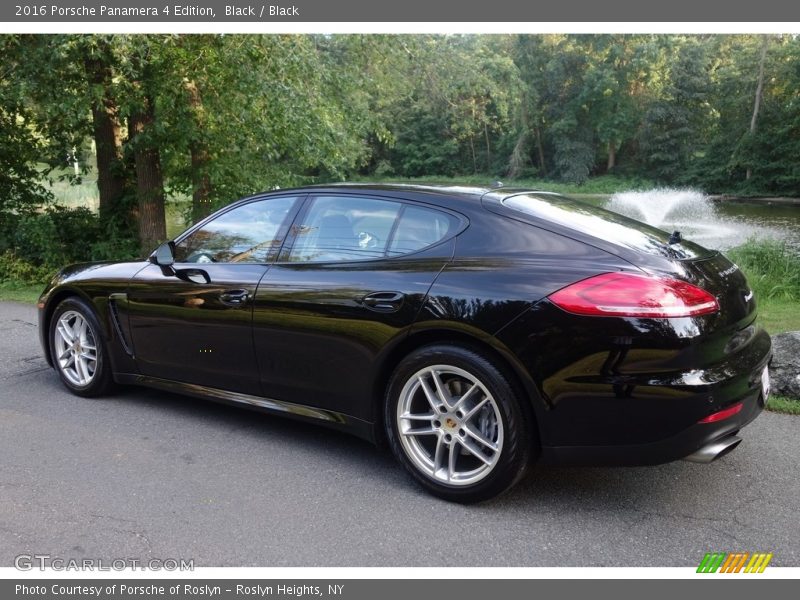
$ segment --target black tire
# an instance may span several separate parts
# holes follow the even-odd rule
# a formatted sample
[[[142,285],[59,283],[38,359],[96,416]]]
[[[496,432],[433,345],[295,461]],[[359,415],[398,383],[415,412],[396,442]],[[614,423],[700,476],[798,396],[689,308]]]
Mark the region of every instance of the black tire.
[[[103,333],[93,309],[86,301],[78,297],[69,297],[60,302],[52,314],[49,325],[49,346],[53,365],[62,382],[69,391],[79,396],[88,397],[95,397],[104,395],[110,392],[114,386],[107,346]],[[66,315],[79,315],[86,324],[87,335],[85,341],[94,342],[95,354],[94,369],[86,372],[87,382],[82,384],[73,380],[80,374],[69,375],[75,369],[64,368],[58,356],[57,348],[59,343],[56,339],[60,320]]]
[[[523,403],[523,395],[505,374],[502,367],[476,350],[447,343],[421,347],[401,361],[389,381],[384,404],[384,420],[389,446],[397,459],[418,483],[430,493],[447,500],[462,503],[475,503],[493,498],[507,491],[522,478],[538,445],[532,416]],[[419,378],[433,377],[434,372],[438,374],[448,405],[441,404],[438,409],[433,406],[441,396],[436,392],[433,402]],[[475,429],[475,418],[490,420],[494,425],[477,431],[484,440],[494,443],[499,450],[492,450],[489,444],[477,443],[470,437]],[[458,398],[470,396],[473,406],[456,411],[450,409],[459,406]],[[448,467],[437,468],[441,463],[439,449],[443,443],[446,447]],[[465,444],[480,449],[486,458],[480,460]],[[406,431],[418,429],[417,422],[424,435],[401,434],[401,427]],[[476,392],[464,393],[476,381],[481,385]],[[461,475],[457,467],[470,461],[474,464],[465,466]],[[479,410],[474,417],[468,417],[472,409]],[[481,402],[476,398],[484,398],[483,408],[476,408]],[[484,460],[493,460],[493,465],[483,465]],[[468,475],[477,472],[472,478],[479,478],[473,482]],[[471,376],[475,381],[466,379],[463,374]],[[415,414],[413,419],[400,416]],[[464,477],[458,483],[455,477]]]

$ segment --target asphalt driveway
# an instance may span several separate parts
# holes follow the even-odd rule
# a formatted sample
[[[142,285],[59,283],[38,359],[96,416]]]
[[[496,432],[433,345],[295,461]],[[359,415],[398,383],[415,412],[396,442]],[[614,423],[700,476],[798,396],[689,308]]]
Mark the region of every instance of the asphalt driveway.
[[[800,567],[800,417],[765,413],[742,433],[744,441],[735,452],[709,466],[682,462],[647,468],[538,468],[524,483],[499,500],[469,508],[450,504],[423,493],[406,477],[390,456],[357,439],[316,427],[167,393],[131,388],[107,399],[83,399],[67,394],[40,354],[34,306],[0,302],[0,566],[12,566],[15,555],[41,553],[67,558],[190,558],[202,566],[696,566],[707,551],[774,552],[773,565]]]

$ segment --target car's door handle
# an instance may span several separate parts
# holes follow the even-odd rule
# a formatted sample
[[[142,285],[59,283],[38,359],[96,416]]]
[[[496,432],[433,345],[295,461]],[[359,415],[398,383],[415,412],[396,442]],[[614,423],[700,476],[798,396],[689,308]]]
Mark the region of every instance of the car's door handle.
[[[379,312],[397,312],[401,307],[405,297],[404,293],[387,291],[385,292],[374,292],[367,295],[362,298],[362,303],[371,310]]]
[[[219,298],[222,303],[231,306],[241,306],[247,303],[249,296],[249,291],[242,289],[236,289],[234,290],[228,290],[220,294]]]

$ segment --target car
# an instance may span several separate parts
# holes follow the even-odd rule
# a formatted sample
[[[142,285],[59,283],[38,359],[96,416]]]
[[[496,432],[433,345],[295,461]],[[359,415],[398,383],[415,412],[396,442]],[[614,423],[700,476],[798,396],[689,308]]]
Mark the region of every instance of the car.
[[[446,500],[468,503],[490,499],[511,488],[533,463],[569,465],[652,465],[685,458],[708,463],[737,447],[740,430],[761,412],[769,396],[770,337],[757,323],[756,299],[740,269],[720,253],[620,215],[552,193],[527,188],[340,184],[271,191],[235,201],[156,249],[146,260],[68,265],[55,276],[39,300],[39,329],[45,356],[68,390],[80,396],[104,396],[117,384],[135,384],[240,405],[331,427],[389,447],[402,466],[424,489]]]

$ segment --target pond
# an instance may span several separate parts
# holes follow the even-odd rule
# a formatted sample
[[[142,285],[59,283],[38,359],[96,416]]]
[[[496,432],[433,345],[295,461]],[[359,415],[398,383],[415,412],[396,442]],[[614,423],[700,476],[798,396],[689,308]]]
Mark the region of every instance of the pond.
[[[663,189],[621,193],[610,196],[576,197],[668,231],[680,230],[684,238],[709,248],[725,250],[743,243],[751,238],[783,240],[800,254],[800,204],[793,205],[776,201],[763,200],[715,199],[693,190]]]

